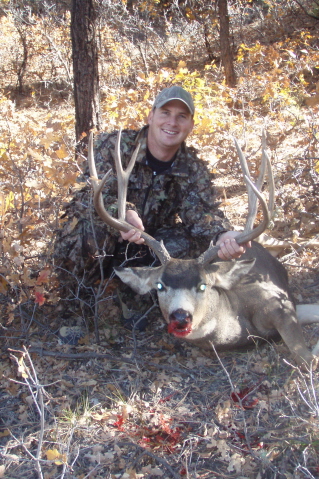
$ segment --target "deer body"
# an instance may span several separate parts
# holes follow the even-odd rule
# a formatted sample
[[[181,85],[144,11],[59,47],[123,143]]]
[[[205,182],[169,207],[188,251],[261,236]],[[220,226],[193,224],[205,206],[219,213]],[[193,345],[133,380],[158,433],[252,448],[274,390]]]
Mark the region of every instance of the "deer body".
[[[305,344],[300,324],[298,322],[293,298],[289,290],[287,274],[283,266],[258,243],[254,243],[239,260],[214,262],[204,266],[196,260],[181,260],[171,259],[166,265],[153,268],[115,268],[116,274],[137,293],[144,294],[153,289],[157,289],[160,309],[168,325],[168,331],[176,337],[190,342],[205,349],[211,349],[213,344],[217,350],[228,350],[248,346],[258,339],[278,339],[279,333],[298,362],[311,362],[314,357]]]

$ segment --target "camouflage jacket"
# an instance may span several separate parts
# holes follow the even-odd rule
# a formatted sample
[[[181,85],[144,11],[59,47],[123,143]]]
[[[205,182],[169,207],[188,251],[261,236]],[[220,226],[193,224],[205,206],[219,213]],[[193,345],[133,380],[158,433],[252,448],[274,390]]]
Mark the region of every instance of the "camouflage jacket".
[[[197,157],[195,149],[182,144],[171,167],[162,174],[153,174],[152,170],[146,163],[147,134],[148,126],[144,126],[140,131],[124,130],[121,137],[121,154],[123,167],[126,167],[138,142],[140,143],[140,147],[136,162],[130,177],[127,198],[127,209],[134,209],[142,219],[146,232],[152,235],[160,228],[165,227],[184,226],[192,237],[197,240],[203,237],[213,239],[222,232],[230,229],[229,224],[222,213],[218,208],[212,183],[214,176],[210,171],[207,163]],[[105,207],[114,217],[117,213],[117,183],[115,173],[114,154],[117,132],[100,134],[95,138],[94,153],[98,177],[101,178],[111,167],[113,175],[105,187],[103,194]],[[88,168],[84,176],[89,177]]]
[[[152,170],[146,163],[146,154],[147,126],[138,131],[126,130],[122,132],[121,145],[122,165],[126,167],[138,142],[140,142],[140,148],[136,163],[130,176],[127,199],[127,208],[136,210],[142,219],[146,232],[153,236],[164,228],[168,231],[168,237],[175,243],[177,231],[183,230],[183,234],[187,239],[187,253],[192,257],[203,252],[208,247],[211,240],[216,240],[217,235],[230,229],[228,222],[216,203],[212,181],[214,177],[209,170],[207,163],[197,157],[195,150],[183,144],[177,154],[173,165],[162,174],[154,175]],[[108,226],[98,217],[93,208],[91,186],[88,184],[77,192],[72,200],[66,207],[63,226],[57,233],[54,245],[54,255],[56,264],[81,276],[84,270],[94,273],[96,251],[105,252],[104,265],[115,252],[120,233]],[[94,153],[98,177],[101,178],[111,168],[113,173],[104,188],[103,195],[105,207],[113,217],[117,217],[117,182],[115,172],[114,154],[117,132],[99,134],[95,141]],[[88,166],[84,173],[84,179],[88,180],[89,176]],[[168,240],[163,238],[166,245]]]

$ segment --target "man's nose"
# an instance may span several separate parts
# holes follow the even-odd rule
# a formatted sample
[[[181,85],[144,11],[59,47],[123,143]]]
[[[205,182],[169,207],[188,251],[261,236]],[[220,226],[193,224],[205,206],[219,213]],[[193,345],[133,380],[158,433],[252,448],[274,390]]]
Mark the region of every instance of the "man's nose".
[[[169,124],[172,125],[177,125],[178,121],[177,120],[177,115],[170,115],[169,120]]]

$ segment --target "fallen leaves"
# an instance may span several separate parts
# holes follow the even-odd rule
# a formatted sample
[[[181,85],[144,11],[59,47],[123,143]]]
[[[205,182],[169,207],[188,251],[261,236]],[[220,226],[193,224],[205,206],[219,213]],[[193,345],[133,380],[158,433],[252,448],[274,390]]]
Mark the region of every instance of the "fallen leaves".
[[[57,465],[61,465],[67,461],[67,457],[66,454],[62,454],[56,449],[50,449],[45,452],[45,454],[47,459],[54,462]]]
[[[46,284],[49,282],[50,276],[52,271],[50,267],[46,267],[46,268],[40,271],[36,282],[37,285]]]
[[[42,306],[45,302],[46,300],[42,292],[38,291],[35,291],[34,296],[35,294],[35,303],[36,303],[40,306]]]

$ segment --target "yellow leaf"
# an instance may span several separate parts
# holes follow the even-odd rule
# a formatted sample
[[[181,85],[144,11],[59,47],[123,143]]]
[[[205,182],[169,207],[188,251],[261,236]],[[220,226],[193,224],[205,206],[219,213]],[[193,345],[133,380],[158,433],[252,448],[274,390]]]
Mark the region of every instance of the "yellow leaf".
[[[46,456],[48,460],[54,460],[60,457],[61,456],[60,452],[56,449],[48,449],[50,450],[46,451]]]
[[[64,463],[66,463],[66,456],[65,454],[61,454],[57,449],[49,449],[45,453],[48,460],[55,461],[53,462],[57,465],[61,465]]]
[[[18,361],[19,365],[18,367],[18,371],[21,377],[25,378],[29,378],[29,375],[26,367],[24,363],[24,356],[21,356],[19,360]]]
[[[177,69],[184,68],[186,67],[186,62],[184,61],[179,61],[179,63]]]
[[[4,149],[0,149],[0,152],[1,158],[3,161],[7,161],[9,158],[7,152],[8,151]]]
[[[74,191],[78,191],[80,190],[86,186],[86,183],[84,182],[79,182],[81,183],[77,183],[73,185],[73,189]]]
[[[62,145],[59,149],[55,151],[56,154],[59,159],[62,159],[68,156],[68,151],[66,149],[65,145]]]
[[[196,18],[190,9],[191,8],[186,8],[186,17],[190,20],[195,20]]]

